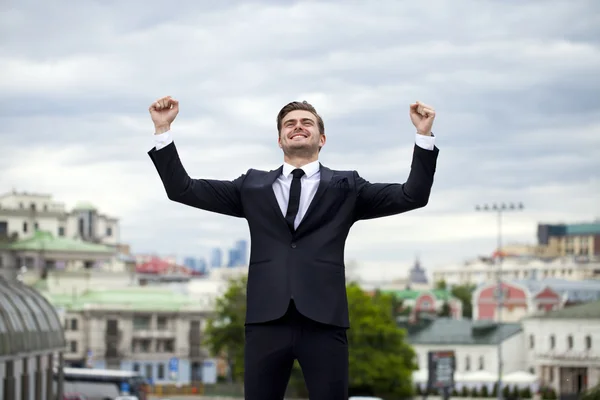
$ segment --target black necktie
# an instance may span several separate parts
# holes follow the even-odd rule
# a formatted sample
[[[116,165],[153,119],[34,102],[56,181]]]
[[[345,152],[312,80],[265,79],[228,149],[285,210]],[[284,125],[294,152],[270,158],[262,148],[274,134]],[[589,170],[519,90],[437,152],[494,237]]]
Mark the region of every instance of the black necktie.
[[[294,222],[296,218],[298,212],[300,200],[301,186],[300,180],[304,173],[303,169],[296,169],[292,171],[293,178],[290,189],[289,199],[288,206],[285,218],[287,223],[289,227],[292,232],[294,231]]]

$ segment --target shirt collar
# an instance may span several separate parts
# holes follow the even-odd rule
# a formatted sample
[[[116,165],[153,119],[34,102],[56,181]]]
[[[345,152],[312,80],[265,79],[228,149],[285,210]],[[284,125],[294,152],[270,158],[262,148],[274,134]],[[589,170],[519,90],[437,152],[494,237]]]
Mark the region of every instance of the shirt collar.
[[[317,160],[300,167],[305,173],[305,177],[309,178],[316,174],[320,170],[320,165],[318,160]],[[283,163],[282,175],[285,177],[289,177],[292,171],[297,168],[287,163]]]

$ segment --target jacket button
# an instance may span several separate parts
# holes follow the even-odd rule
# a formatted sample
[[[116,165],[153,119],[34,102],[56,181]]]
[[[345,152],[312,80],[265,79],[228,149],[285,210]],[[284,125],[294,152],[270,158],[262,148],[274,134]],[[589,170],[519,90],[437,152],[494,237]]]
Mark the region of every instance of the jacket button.
[[[297,246],[296,243],[291,243],[291,247],[294,248],[298,247]]]

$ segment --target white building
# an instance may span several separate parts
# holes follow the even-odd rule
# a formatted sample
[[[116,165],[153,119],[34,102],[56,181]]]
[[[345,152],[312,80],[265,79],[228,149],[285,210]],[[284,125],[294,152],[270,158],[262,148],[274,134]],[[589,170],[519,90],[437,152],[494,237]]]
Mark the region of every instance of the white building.
[[[514,257],[505,258],[502,265],[502,279],[507,280],[515,280],[557,278],[574,281],[600,278],[600,261],[586,258],[579,258],[571,256],[545,260],[536,258]],[[497,267],[492,259],[481,258],[476,260],[472,260],[459,264],[454,264],[440,267],[433,271],[433,281],[438,282],[443,280],[449,285],[478,285],[496,281],[497,275]]]
[[[501,353],[504,360],[504,374],[519,371],[524,371],[528,369],[527,361],[523,352],[524,340],[521,325],[513,323],[503,323],[499,324],[489,321],[473,321],[469,319],[436,318],[429,320],[423,320],[408,327],[408,341],[414,348],[417,355],[419,370],[427,370],[428,351],[434,351],[451,350],[455,352],[456,360],[456,373],[465,376],[476,371],[486,371],[494,376],[498,375],[498,344],[501,344]]]
[[[88,203],[78,203],[71,211],[67,210],[64,204],[53,200],[51,195],[30,193],[13,191],[0,196],[0,237],[14,237],[20,239],[30,238],[37,230],[49,232],[54,236],[81,240],[115,246],[119,243],[119,219],[101,213],[92,205]]]
[[[528,364],[533,366],[543,385],[549,386],[561,395],[571,395],[580,393],[600,383],[600,301],[588,303],[543,313],[526,318],[522,321],[524,329],[526,355]]]

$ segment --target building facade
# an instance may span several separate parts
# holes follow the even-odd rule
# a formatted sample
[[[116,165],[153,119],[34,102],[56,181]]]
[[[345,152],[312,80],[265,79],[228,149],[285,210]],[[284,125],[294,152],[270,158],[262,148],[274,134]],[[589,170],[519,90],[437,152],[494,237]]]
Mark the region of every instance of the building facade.
[[[596,301],[562,309],[534,315],[523,320],[523,329],[525,341],[525,353],[527,357],[527,362],[535,368],[537,374],[541,379],[542,385],[550,387],[562,396],[573,398],[600,383],[600,301]]]
[[[72,239],[65,237],[57,237],[48,232],[38,230],[27,238],[9,242],[0,242],[0,273],[12,279],[22,269],[26,269],[28,273],[27,277],[30,283],[39,279],[46,279],[48,272],[56,270],[88,270],[106,264],[115,263],[116,249],[107,245],[85,242],[79,239]]]
[[[19,239],[26,239],[32,237],[37,230],[50,232],[53,236],[74,239],[80,239],[85,241],[115,246],[119,244],[120,227],[118,219],[99,212],[96,207],[88,203],[82,202],[78,204],[71,210],[67,210],[64,204],[53,200],[52,196],[47,194],[39,194],[13,191],[0,196],[0,237],[13,237]]]
[[[502,286],[502,303],[499,311],[498,306],[498,287],[496,283],[489,283],[479,286],[472,295],[473,313],[473,318],[477,320],[490,320],[497,321],[500,315],[502,321],[511,322],[517,322],[527,316],[540,311],[545,312],[560,309],[570,305],[600,300],[600,280],[582,281],[571,281],[563,279],[544,279],[538,280],[531,279],[516,281],[503,281]]]
[[[538,224],[538,246],[548,249],[551,253],[563,256],[572,255],[592,257],[596,256],[600,256],[600,219],[593,222],[572,224]]]
[[[498,376],[498,348],[500,344],[504,368],[503,373],[508,374],[513,372],[529,370],[530,367],[522,350],[524,342],[521,324],[507,323],[497,324],[492,322],[474,321],[467,319],[436,318],[429,320],[421,320],[417,323],[409,324],[402,324],[408,331],[407,341],[412,345],[416,353],[418,369],[426,374],[428,355],[428,351],[439,351],[450,350],[455,352],[457,377],[461,379],[482,370],[492,377]]]
[[[86,367],[140,371],[143,375],[156,384],[178,383],[187,384],[201,379],[202,363],[208,356],[201,346],[202,333],[209,310],[186,296],[176,293],[171,290],[152,287],[131,287],[114,290],[92,290],[77,296],[66,294],[45,294],[56,308],[60,310],[64,316],[64,324],[67,349],[65,356],[66,364],[76,367]]]
[[[580,258],[572,256],[567,256],[550,259],[546,259],[530,257],[506,257],[502,264],[502,280],[518,280],[555,278],[573,281],[578,281],[592,279],[600,279],[600,259]],[[435,282],[443,281],[450,286],[459,285],[479,285],[497,281],[497,265],[494,258],[480,258],[475,260],[471,260],[461,264],[448,265],[433,271],[433,277]]]

